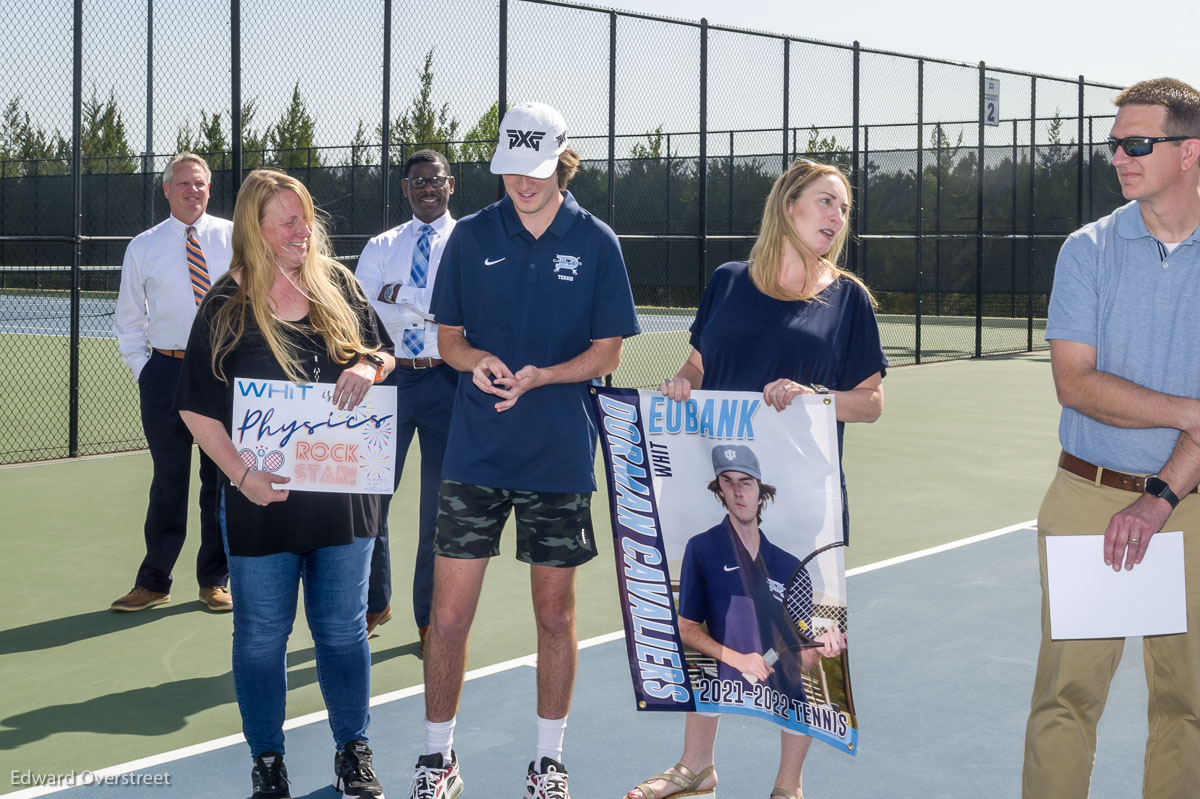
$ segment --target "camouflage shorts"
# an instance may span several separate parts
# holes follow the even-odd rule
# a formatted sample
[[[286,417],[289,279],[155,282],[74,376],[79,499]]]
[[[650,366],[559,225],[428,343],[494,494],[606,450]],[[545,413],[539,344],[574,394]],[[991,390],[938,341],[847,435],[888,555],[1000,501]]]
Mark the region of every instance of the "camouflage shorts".
[[[440,487],[434,550],[436,554],[451,558],[472,559],[498,556],[501,533],[511,511],[515,512],[517,532],[517,559],[530,564],[560,567],[573,567],[585,563],[597,554],[590,513],[590,493],[554,493],[499,489],[443,480]]]

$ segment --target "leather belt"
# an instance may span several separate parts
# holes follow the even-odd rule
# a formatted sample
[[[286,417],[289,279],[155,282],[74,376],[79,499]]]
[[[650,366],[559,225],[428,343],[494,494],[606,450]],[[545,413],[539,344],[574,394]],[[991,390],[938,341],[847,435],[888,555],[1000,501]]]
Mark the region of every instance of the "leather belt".
[[[1144,493],[1147,476],[1129,474],[1097,466],[1064,451],[1060,456],[1058,464],[1060,468],[1092,482],[1097,482],[1097,474],[1099,471],[1099,484],[1105,486],[1138,493]],[[1193,488],[1190,493],[1197,493],[1197,488]]]
[[[399,358],[395,359],[398,366],[421,370],[434,368],[442,365],[444,362],[441,358],[426,357],[413,359]]]
[[[183,359],[185,355],[185,350],[172,350],[156,348],[152,348],[153,351],[165,356],[177,359]]]

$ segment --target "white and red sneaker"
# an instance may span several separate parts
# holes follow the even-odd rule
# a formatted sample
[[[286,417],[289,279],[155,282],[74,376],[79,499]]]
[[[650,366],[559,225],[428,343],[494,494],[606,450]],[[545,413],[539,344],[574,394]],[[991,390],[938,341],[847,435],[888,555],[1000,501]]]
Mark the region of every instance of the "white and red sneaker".
[[[535,769],[535,763],[531,762],[529,768],[526,781],[525,799],[569,799],[567,784],[568,774],[563,764],[547,756],[542,757],[539,769]]]
[[[410,799],[457,799],[463,792],[464,784],[460,776],[457,758],[452,750],[449,763],[445,763],[443,756],[440,752],[421,756],[417,761],[416,770],[412,779],[411,795]]]

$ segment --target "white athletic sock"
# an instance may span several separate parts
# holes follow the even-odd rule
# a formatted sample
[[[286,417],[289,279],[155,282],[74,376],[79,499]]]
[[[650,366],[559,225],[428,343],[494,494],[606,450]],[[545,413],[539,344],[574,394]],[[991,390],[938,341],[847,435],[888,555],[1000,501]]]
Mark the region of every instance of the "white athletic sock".
[[[443,762],[448,765],[450,761],[456,717],[444,722],[433,722],[426,720],[426,754],[441,753],[443,757]]]
[[[537,751],[535,759],[535,768],[540,768],[542,757],[549,757],[557,761],[562,761],[563,742],[567,720],[566,715],[560,719],[546,719],[537,715]]]

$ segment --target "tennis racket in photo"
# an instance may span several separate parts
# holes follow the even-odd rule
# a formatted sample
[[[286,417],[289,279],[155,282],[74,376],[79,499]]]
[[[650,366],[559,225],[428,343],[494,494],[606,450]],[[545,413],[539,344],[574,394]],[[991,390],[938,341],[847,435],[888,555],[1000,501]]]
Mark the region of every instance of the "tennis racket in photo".
[[[763,655],[764,661],[773,668],[786,653],[798,656],[803,649],[821,647],[820,636],[830,630],[846,631],[846,612],[844,568],[842,556],[843,541],[838,541],[818,548],[801,560],[783,587],[782,602],[771,601],[768,608],[757,607],[759,612],[766,612],[772,620],[771,628],[776,631],[773,643]],[[758,677],[744,672],[743,677],[753,685],[758,682]]]

